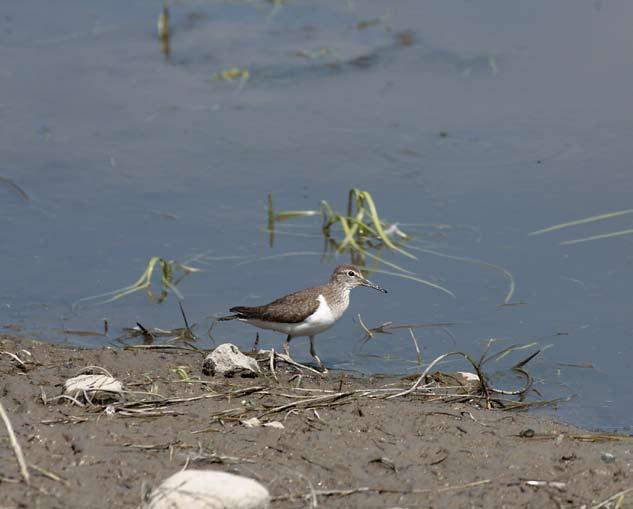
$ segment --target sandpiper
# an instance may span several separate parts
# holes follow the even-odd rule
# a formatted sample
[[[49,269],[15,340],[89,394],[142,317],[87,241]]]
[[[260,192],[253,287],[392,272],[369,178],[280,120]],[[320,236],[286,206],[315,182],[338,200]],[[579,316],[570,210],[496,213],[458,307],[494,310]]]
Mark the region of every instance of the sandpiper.
[[[309,336],[310,341],[310,352],[323,372],[328,372],[315,350],[314,340],[316,335],[330,328],[343,314],[349,306],[349,295],[352,288],[359,286],[366,286],[387,294],[387,291],[364,278],[360,270],[356,266],[345,264],[336,267],[330,278],[329,283],[317,287],[305,289],[279,298],[265,305],[252,307],[236,306],[229,310],[236,314],[219,318],[219,320],[238,320],[247,322],[259,328],[271,329],[288,335],[284,343],[284,352],[289,358],[289,343],[293,337]]]

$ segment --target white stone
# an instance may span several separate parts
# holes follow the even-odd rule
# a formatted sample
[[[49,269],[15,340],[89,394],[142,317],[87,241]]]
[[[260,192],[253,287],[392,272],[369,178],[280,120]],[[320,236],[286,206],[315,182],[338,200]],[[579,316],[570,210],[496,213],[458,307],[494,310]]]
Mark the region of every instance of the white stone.
[[[241,424],[248,428],[253,428],[262,426],[262,423],[259,418],[255,417],[250,418],[242,420]]]
[[[284,425],[280,422],[278,421],[271,421],[263,424],[264,427],[268,427],[276,429],[285,429]]]
[[[260,483],[252,479],[245,477],[218,471],[186,470],[177,473],[168,478],[150,494],[148,503],[144,506],[148,509],[268,509],[270,501],[269,491]]]
[[[101,402],[118,398],[123,389],[122,382],[112,377],[100,374],[84,374],[69,379],[64,383],[63,392],[64,394],[80,400],[87,398],[91,401],[97,401]]]
[[[264,423],[257,417],[253,417],[249,419],[240,420],[241,424],[248,428],[262,427],[268,427],[278,429],[285,429],[284,425],[278,421],[272,421]]]
[[[231,377],[237,374],[243,377],[252,377],[257,376],[260,372],[258,364],[256,360],[243,354],[236,345],[228,343],[220,345],[210,354],[205,358],[203,365],[203,373],[212,376],[216,374],[220,374],[226,377]]]
[[[477,374],[469,372],[457,372],[457,374],[461,376],[465,381],[472,382],[480,382],[479,377]]]

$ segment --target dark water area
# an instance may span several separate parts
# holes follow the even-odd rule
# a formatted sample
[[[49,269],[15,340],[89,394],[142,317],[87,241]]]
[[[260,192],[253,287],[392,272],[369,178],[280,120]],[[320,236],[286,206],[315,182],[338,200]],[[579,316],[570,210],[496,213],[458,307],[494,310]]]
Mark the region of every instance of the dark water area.
[[[329,367],[365,372],[416,373],[416,353],[407,329],[375,337],[363,346],[357,314],[367,323],[459,322],[448,331],[420,329],[416,332],[426,362],[449,350],[464,350],[478,357],[491,337],[497,348],[536,341],[544,349],[529,365],[543,399],[576,395],[553,411],[562,419],[591,428],[631,431],[633,414],[628,387],[633,356],[633,322],[630,297],[633,237],[623,236],[564,246],[561,241],[632,228],[633,214],[532,237],[528,233],[558,223],[630,208],[633,153],[630,92],[633,80],[630,22],[633,4],[606,0],[590,2],[533,2],[523,5],[500,2],[289,2],[277,7],[268,2],[192,2],[171,5],[171,59],[161,57],[155,29],[160,7],[154,2],[23,2],[0,6],[0,116],[0,233],[0,324],[6,333],[30,334],[43,340],[93,346],[115,344],[123,328],[138,323],[167,329],[183,325],[174,295],[158,306],[140,292],[109,304],[87,303],[73,307],[80,299],[126,286],[138,278],[152,255],[188,263],[204,271],[190,275],[179,286],[187,313],[208,348],[207,327],[231,306],[264,303],[284,293],[325,281],[335,263],[349,262],[349,255],[322,258],[323,241],[318,217],[279,223],[272,248],[265,230],[268,193],[279,210],[318,209],[322,199],[344,212],[350,187],[371,191],[382,216],[414,237],[408,246],[484,261],[511,272],[516,286],[511,306],[502,306],[510,282],[499,270],[414,250],[417,260],[386,252],[383,258],[451,290],[456,298],[413,281],[378,273],[370,275],[389,295],[355,289],[350,308],[338,324],[317,338],[319,353]],[[256,330],[241,323],[217,323],[213,337],[249,347]],[[534,351],[533,347],[487,367],[501,385],[517,385],[502,369]],[[248,81],[217,81],[212,77],[231,67],[248,70]],[[268,330],[260,335],[262,347],[281,346],[282,336]],[[64,330],[101,331],[104,318],[111,326],[107,337],[75,335]],[[307,341],[296,339],[292,350],[299,360],[308,360]],[[463,363],[449,362],[446,369],[468,368]]]

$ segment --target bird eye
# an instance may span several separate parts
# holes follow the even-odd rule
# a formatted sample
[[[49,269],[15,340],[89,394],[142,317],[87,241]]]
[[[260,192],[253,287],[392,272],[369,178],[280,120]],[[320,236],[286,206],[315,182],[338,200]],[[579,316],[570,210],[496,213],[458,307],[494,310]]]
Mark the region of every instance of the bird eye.
[[[356,275],[353,271],[349,271],[348,274],[350,276],[356,276]]]

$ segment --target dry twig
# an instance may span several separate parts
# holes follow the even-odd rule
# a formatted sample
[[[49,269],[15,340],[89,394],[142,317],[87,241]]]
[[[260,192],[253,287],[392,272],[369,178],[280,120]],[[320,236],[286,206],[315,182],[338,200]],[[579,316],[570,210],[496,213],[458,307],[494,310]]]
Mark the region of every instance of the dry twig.
[[[339,496],[343,497],[359,493],[390,494],[420,494],[436,492],[438,493],[462,490],[477,487],[491,483],[491,479],[476,481],[459,485],[449,486],[437,489],[430,488],[408,489],[369,487],[361,487],[348,489],[324,490],[312,490],[308,493],[304,494],[291,494],[274,497],[270,500],[273,502],[298,499],[310,500],[315,496]]]
[[[629,494],[627,493],[633,492],[633,487],[621,491],[615,494],[603,501],[597,504],[592,506],[592,509],[601,509],[608,506],[612,502],[616,500],[623,500],[624,495]],[[616,507],[620,507],[619,505]]]
[[[3,420],[9,436],[10,442],[17,460],[23,478],[26,484],[30,484],[30,477],[25,459],[20,445],[16,437],[11,423],[3,405],[0,401],[0,417]]]

